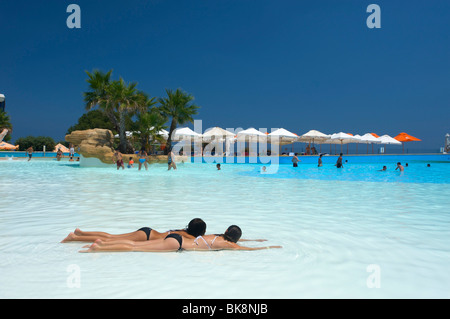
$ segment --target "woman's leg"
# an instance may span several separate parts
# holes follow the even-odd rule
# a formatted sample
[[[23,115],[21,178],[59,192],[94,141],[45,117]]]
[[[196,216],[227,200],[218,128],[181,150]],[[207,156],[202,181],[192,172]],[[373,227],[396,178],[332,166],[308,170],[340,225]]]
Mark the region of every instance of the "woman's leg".
[[[98,232],[96,231],[92,232],[88,232],[82,231],[77,228],[74,232],[69,234],[62,242],[79,241],[89,242],[93,242],[98,239],[104,241],[122,239],[126,240],[139,241],[147,241],[147,234],[143,231],[135,231],[130,233],[122,234],[115,235],[104,232]]]
[[[173,238],[164,239],[142,242],[125,241],[107,242],[98,242],[94,243],[87,249],[79,252],[89,252],[114,251],[119,252],[124,251],[147,252],[169,252],[178,251],[180,246],[177,240]]]

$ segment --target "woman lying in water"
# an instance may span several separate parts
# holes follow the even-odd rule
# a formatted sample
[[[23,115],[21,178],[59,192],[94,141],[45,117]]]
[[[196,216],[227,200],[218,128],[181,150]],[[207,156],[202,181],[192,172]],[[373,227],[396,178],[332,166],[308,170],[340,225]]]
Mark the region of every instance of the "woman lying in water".
[[[255,250],[277,248],[283,248],[280,246],[254,247],[244,247],[237,244],[242,234],[241,230],[238,226],[232,225],[226,230],[224,234],[218,235],[200,235],[194,239],[184,237],[179,234],[172,233],[167,235],[164,239],[160,239],[143,242],[138,242],[127,240],[121,240],[105,242],[98,240],[91,245],[83,247],[89,249],[80,251],[84,253],[89,252],[123,252],[127,251],[140,252],[171,252],[183,250]]]
[[[113,235],[105,232],[85,232],[77,228],[75,231],[70,233],[61,243],[76,241],[93,242],[99,239],[104,242],[108,241],[123,240],[129,240],[138,242],[164,238],[170,234],[178,234],[187,238],[195,238],[198,236],[204,235],[206,231],[206,224],[201,218],[195,218],[189,222],[188,226],[184,229],[178,230],[172,230],[164,232],[160,232],[148,227],[143,227],[136,231],[130,233]]]

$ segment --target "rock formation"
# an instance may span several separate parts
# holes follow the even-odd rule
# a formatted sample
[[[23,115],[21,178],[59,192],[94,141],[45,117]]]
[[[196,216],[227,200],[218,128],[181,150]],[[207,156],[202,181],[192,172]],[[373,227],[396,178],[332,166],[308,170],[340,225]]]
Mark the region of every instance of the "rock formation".
[[[91,129],[87,130],[74,131],[65,136],[66,141],[70,142],[76,146],[76,151],[84,157],[88,158],[93,157],[98,158],[102,162],[106,164],[113,164],[113,156],[114,152],[113,145],[113,141],[114,137],[111,131],[106,129]]]

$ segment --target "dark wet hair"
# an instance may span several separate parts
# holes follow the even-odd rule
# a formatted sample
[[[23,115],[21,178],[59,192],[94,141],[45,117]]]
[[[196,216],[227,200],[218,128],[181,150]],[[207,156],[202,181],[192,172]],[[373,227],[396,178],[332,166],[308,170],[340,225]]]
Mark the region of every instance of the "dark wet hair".
[[[242,231],[241,231],[240,227],[239,227],[235,225],[232,225],[228,227],[228,228],[223,235],[222,235],[225,240],[236,243],[238,241],[242,235]]]
[[[187,233],[195,237],[204,235],[206,231],[206,224],[202,219],[198,218],[193,218],[189,223],[186,229],[185,230]]]

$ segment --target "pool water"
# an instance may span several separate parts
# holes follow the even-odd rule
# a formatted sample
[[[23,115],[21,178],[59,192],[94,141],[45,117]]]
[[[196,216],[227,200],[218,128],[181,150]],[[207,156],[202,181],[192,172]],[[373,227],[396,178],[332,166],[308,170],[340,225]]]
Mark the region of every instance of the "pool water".
[[[450,275],[448,269],[450,258],[450,164],[446,163],[413,163],[400,174],[391,163],[387,172],[379,172],[380,163],[347,165],[340,171],[330,164],[320,168],[307,164],[294,168],[289,165],[280,165],[277,174],[261,174],[261,164],[223,164],[219,172],[213,164],[180,164],[177,171],[167,171],[166,165],[151,165],[148,171],[135,168],[117,171],[113,166],[106,168],[82,168],[78,164],[51,160],[0,160],[0,298],[450,298]],[[254,251],[230,251],[163,253],[108,253],[84,254],[78,253],[84,243],[59,243],[74,229],[123,233],[147,226],[161,231],[184,227],[194,217],[202,218],[208,224],[207,233],[221,233],[231,224],[239,225],[243,231],[243,238],[264,238],[269,241],[262,243],[253,242],[241,243],[249,246],[282,245],[282,249]]]

